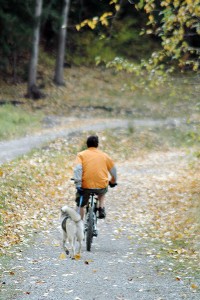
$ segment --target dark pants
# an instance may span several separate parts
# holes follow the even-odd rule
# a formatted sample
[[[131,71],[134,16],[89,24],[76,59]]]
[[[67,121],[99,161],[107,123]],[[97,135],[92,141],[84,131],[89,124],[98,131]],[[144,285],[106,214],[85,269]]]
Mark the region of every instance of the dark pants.
[[[83,196],[82,200],[81,207],[85,207],[83,206],[87,205],[89,198],[90,194],[93,193],[97,195],[105,195],[107,193],[108,189],[107,186],[106,188],[100,189],[83,189],[83,193],[82,197]],[[76,200],[75,200],[77,204],[77,206],[80,206],[80,198],[81,196],[77,191],[76,196]]]

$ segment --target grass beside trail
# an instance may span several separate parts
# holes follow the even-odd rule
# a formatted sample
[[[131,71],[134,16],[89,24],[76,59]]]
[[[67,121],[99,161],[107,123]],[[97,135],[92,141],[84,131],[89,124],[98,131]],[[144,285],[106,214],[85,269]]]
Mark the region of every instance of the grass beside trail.
[[[25,111],[21,108],[20,107],[16,107],[7,104],[7,105],[0,106],[0,140],[5,140],[10,139],[21,136],[25,136],[24,135],[37,130],[41,127],[42,114],[40,113],[34,114],[30,112]]]
[[[44,99],[34,100],[23,98],[26,91],[26,84],[11,85],[1,82],[0,101],[18,101],[22,103],[17,107],[13,107],[12,112],[18,114],[18,119],[11,119],[7,123],[11,108],[7,106],[1,106],[0,110],[5,117],[4,120],[0,120],[0,128],[4,128],[0,136],[0,140],[8,136],[18,136],[23,135],[25,131],[29,131],[31,123],[35,127],[41,128],[41,115],[75,116],[79,118],[93,118],[97,117],[108,118],[152,118],[156,119],[161,118],[181,118],[191,123],[199,122],[200,116],[199,89],[199,85],[195,74],[188,76],[179,74],[176,77],[170,78],[168,82],[162,83],[155,78],[151,80],[147,77],[146,78],[123,72],[117,72],[111,69],[99,68],[73,67],[69,69],[65,69],[65,79],[66,85],[61,87],[55,86],[52,82],[51,70],[46,67],[42,70],[43,76],[42,82],[37,82],[45,87],[43,90],[46,96]],[[35,120],[31,119],[34,114]]]

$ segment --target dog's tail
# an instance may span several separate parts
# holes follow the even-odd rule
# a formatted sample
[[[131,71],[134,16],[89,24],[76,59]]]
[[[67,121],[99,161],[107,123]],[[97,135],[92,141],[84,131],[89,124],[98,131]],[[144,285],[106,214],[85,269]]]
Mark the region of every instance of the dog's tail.
[[[68,206],[64,206],[61,208],[61,212],[64,214],[65,214],[69,215],[72,220],[76,222],[80,221],[81,219],[81,217],[79,213],[78,213],[72,208]]]

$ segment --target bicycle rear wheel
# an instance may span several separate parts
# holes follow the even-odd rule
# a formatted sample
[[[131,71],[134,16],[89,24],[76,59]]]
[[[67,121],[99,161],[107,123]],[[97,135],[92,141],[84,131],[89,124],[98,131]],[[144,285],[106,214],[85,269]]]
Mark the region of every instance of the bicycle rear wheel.
[[[87,251],[90,251],[91,250],[91,246],[93,238],[93,211],[91,206],[88,211],[87,220],[87,224],[86,239],[86,247]]]

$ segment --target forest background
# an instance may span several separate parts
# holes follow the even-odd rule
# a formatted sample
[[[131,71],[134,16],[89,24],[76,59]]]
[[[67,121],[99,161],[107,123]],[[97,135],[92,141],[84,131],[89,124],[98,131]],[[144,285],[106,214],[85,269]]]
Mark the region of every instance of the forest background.
[[[72,3],[68,0],[59,1],[55,0],[48,1],[44,0],[29,1],[9,1],[1,0],[0,16],[1,20],[0,45],[0,65],[1,77],[8,81],[11,75],[14,83],[21,81],[28,81],[28,97],[38,98],[43,95],[37,94],[35,90],[38,78],[45,80],[45,73],[40,68],[41,64],[48,66],[55,64],[55,69],[53,78],[55,83],[59,85],[64,84],[63,71],[64,67],[85,65],[90,66],[102,63],[131,71],[138,71],[138,63],[145,69],[154,71],[159,68],[164,74],[166,70],[172,72],[177,69],[198,71],[199,67],[199,41],[200,27],[199,23],[200,13],[199,2],[190,0],[182,1],[175,0],[159,1],[152,0],[128,1],[124,0],[98,1],[73,1]]]
[[[4,139],[23,134],[31,129],[43,126],[41,122],[45,115],[54,114],[65,115],[71,113],[80,114],[84,111],[88,114],[91,108],[100,113],[124,114],[129,117],[140,117],[144,115],[154,117],[166,117],[169,112],[173,116],[184,116],[190,122],[198,120],[199,102],[199,60],[200,8],[198,0],[193,1],[189,0],[181,1],[176,0],[158,1],[152,0],[128,1],[124,0],[98,1],[79,0],[71,2],[67,0],[60,1],[56,0],[16,1],[0,0],[0,91],[1,115],[0,138]],[[3,104],[12,104],[19,107],[8,107]],[[99,86],[99,94],[95,89]]]

